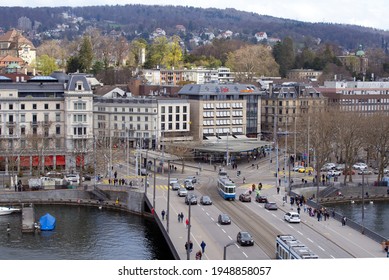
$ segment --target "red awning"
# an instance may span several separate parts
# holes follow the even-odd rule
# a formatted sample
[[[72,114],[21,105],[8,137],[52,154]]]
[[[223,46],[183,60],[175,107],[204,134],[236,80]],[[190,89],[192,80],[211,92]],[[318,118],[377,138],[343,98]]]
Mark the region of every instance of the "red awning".
[[[45,156],[44,163],[45,166],[53,166],[53,156]]]
[[[23,167],[30,167],[30,157],[28,156],[20,156],[20,166]]]
[[[77,155],[76,160],[76,166],[83,166],[84,164],[84,155]]]
[[[63,155],[57,155],[56,158],[56,166],[63,166],[67,165],[65,163],[65,156]]]
[[[39,166],[39,162],[40,158],[39,156],[32,156],[32,166]]]

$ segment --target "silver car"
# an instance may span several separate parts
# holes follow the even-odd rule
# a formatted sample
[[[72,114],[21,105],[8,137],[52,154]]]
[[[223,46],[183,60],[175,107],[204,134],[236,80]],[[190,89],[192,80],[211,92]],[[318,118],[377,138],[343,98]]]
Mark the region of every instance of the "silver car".
[[[188,193],[187,189],[185,188],[180,187],[177,192],[178,196],[183,197],[187,195]]]
[[[173,183],[171,184],[170,185],[172,190],[179,190],[181,186],[180,185],[179,183]]]

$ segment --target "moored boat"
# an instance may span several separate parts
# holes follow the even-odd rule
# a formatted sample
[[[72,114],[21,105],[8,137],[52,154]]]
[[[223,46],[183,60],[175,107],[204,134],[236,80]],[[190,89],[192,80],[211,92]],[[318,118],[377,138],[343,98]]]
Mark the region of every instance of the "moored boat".
[[[39,220],[40,228],[41,231],[50,231],[54,229],[56,225],[56,221],[55,217],[54,217],[48,213],[44,214]]]
[[[15,212],[19,212],[20,210],[19,208],[7,207],[0,207],[0,215],[6,215],[11,214]]]

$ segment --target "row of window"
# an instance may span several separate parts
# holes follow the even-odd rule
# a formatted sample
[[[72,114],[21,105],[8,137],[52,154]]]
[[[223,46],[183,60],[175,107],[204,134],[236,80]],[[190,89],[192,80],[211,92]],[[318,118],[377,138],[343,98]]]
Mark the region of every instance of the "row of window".
[[[207,109],[222,108],[243,108],[243,104],[244,103],[240,102],[232,103],[207,103],[203,104],[203,109]]]
[[[182,109],[182,113],[187,113],[188,111],[186,110],[188,110],[187,106],[161,106],[161,113],[163,114],[167,113],[172,114],[173,112],[173,107],[175,107],[175,109],[174,113],[181,113],[181,107]]]
[[[11,103],[9,103],[8,106],[8,110],[17,110],[17,106]],[[42,108],[39,108],[40,109],[48,110],[50,109],[54,109],[54,108],[50,108],[49,104],[48,103],[44,103]],[[36,110],[38,109],[38,105],[39,104],[34,103],[30,105],[32,110]],[[26,104],[22,103],[21,105],[20,103],[20,110],[26,110]],[[61,108],[60,103],[56,103],[55,106],[55,111],[56,110],[60,110]],[[3,104],[0,104],[0,110],[2,106],[1,105]],[[40,103],[39,105],[41,105]],[[5,107],[4,109],[6,109]]]
[[[176,114],[175,116],[175,120],[176,122],[180,122],[181,117],[179,116],[182,116],[182,121],[184,122],[188,121],[188,117],[187,114],[180,115]],[[169,114],[170,115],[163,115],[162,113],[161,118],[161,122],[165,122],[166,120],[166,116],[168,120],[166,121],[172,122],[173,120],[173,115]]]
[[[220,134],[226,135],[229,133],[239,133],[239,134],[243,133],[243,128],[241,127],[238,127],[234,128],[216,128],[218,129],[210,128],[204,128],[203,130],[203,134],[208,135]]]
[[[237,120],[233,119],[235,120],[215,120],[217,121],[211,120],[207,120],[203,121],[203,125],[206,126],[212,126],[216,124],[217,125],[230,125],[232,123],[234,125],[239,125],[243,124],[243,119]]]
[[[175,125],[174,127],[172,122],[167,124],[165,123],[161,123],[161,129],[162,131],[167,130],[172,131],[175,126],[175,130],[187,130],[188,128],[187,123],[175,123]]]
[[[8,132],[6,135],[12,136],[13,135],[17,135],[16,130],[16,129],[12,128],[8,128]],[[21,126],[20,129],[20,135],[22,136],[26,136],[27,131],[25,126]],[[31,131],[32,135],[38,135],[38,127],[35,127],[35,126],[31,128]],[[43,136],[45,137],[49,137],[49,128],[44,128],[43,131]],[[55,129],[55,133],[56,135],[60,135],[61,133],[61,128],[60,126],[56,126]],[[2,133],[2,129],[0,126],[0,135],[4,135]]]

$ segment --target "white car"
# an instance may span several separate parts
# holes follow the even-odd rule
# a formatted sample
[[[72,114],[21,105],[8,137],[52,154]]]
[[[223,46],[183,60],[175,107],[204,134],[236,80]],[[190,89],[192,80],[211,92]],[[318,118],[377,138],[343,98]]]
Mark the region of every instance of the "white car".
[[[301,165],[293,167],[293,169],[292,170],[296,172],[301,168],[304,168],[304,166],[299,166]]]
[[[80,180],[80,176],[77,174],[69,174],[65,175],[64,179],[70,183],[79,184]]]
[[[188,194],[188,190],[186,188],[182,188],[182,187],[178,189],[177,192],[178,196],[183,197],[187,195]]]
[[[353,169],[358,170],[363,170],[368,168],[368,166],[364,163],[355,163],[352,167]]]
[[[288,212],[284,214],[284,220],[290,223],[300,223],[301,219],[300,221],[300,215],[298,213],[294,212]]]
[[[336,176],[340,176],[342,173],[341,171],[335,170],[329,170],[327,173],[327,175],[332,177]]]

